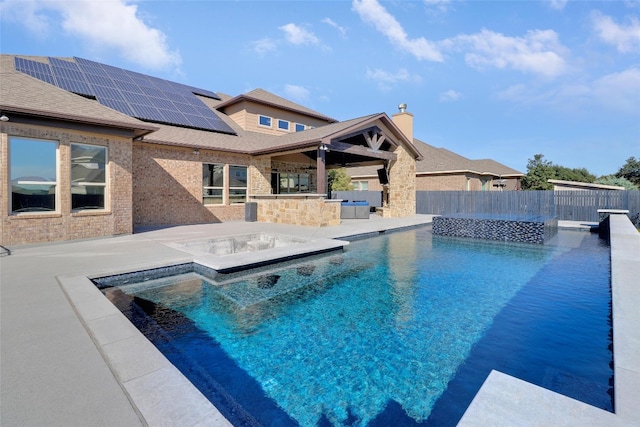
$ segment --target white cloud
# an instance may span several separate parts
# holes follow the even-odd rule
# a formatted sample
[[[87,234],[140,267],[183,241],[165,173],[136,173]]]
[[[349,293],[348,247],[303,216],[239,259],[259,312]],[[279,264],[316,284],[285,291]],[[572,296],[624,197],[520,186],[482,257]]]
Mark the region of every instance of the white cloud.
[[[619,52],[624,53],[640,52],[640,21],[634,17],[630,18],[630,23],[627,25],[618,24],[609,16],[604,15],[598,11],[594,11],[591,15],[594,30],[603,41],[609,44],[614,45]]]
[[[179,52],[171,50],[167,43],[167,37],[163,32],[146,24],[138,14],[137,6],[125,0],[116,0],[94,1],[89,0],[67,1],[47,1],[37,0],[28,2],[20,1],[10,1],[2,4],[2,12],[22,17],[20,19],[29,30],[37,34],[49,34],[57,29],[57,24],[65,32],[87,44],[90,49],[99,51],[115,50],[127,60],[145,67],[157,69],[171,67],[180,67],[181,59]]]
[[[600,104],[610,109],[626,113],[638,115],[640,111],[640,68],[631,68],[620,72],[607,75],[595,81],[592,86],[592,93],[595,100]]]
[[[420,83],[423,79],[418,75],[412,74],[406,69],[402,68],[395,72],[391,72],[380,69],[370,70],[372,69],[367,69],[366,78],[376,82],[381,90],[389,90],[393,86],[399,83],[405,82],[406,83]]]
[[[428,7],[432,7],[442,13],[446,13],[451,5],[451,0],[424,0],[424,2]]]
[[[606,75],[597,79],[587,82],[558,85],[549,89],[542,91],[535,87],[520,85],[512,86],[498,94],[498,99],[534,107],[541,107],[578,112],[590,109],[605,110],[623,114],[633,115],[637,116],[640,109],[640,68],[634,67],[623,71]]]
[[[568,2],[568,0],[548,0],[549,4],[552,9],[559,10],[563,10],[566,5]]]
[[[443,57],[436,44],[422,37],[418,38],[410,39],[399,22],[376,0],[354,0],[352,4],[354,9],[359,15],[362,20],[371,24],[401,50],[410,54],[419,60],[426,60],[439,62],[443,62]]]
[[[284,92],[287,97],[291,99],[300,103],[308,102],[310,97],[310,91],[306,88],[302,86],[290,84],[286,84],[284,88]]]
[[[285,33],[285,37],[288,42],[295,45],[318,45],[320,41],[313,32],[307,30],[293,23],[291,23],[278,27]]]
[[[339,25],[331,19],[329,18],[323,18],[321,22],[326,24],[338,30],[342,36],[345,36],[347,31],[345,27]]]
[[[263,56],[269,52],[276,50],[277,46],[277,42],[269,38],[262,38],[264,39],[257,40],[252,42],[253,50],[261,56]]]
[[[449,90],[442,93],[441,93],[439,98],[441,102],[449,102],[456,101],[462,98],[462,94],[461,93],[454,90]]]
[[[39,38],[45,37],[50,33],[52,24],[52,18],[47,10],[40,2],[34,1],[26,2],[18,0],[5,0],[0,3],[0,17],[5,20],[22,24],[33,35]]]
[[[565,73],[568,69],[564,56],[568,55],[568,50],[559,42],[557,32],[550,30],[536,30],[528,31],[524,37],[511,37],[485,29],[480,32],[470,35],[460,35],[443,43],[443,45],[454,46],[466,51],[465,58],[467,64],[478,69],[490,68],[507,69],[513,69],[552,78]]]

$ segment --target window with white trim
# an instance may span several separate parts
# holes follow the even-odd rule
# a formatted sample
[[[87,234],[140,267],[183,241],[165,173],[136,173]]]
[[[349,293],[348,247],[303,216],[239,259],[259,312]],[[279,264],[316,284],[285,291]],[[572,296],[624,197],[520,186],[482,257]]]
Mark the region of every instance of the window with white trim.
[[[267,127],[271,127],[271,117],[260,115],[259,118],[259,125],[262,126]]]
[[[295,126],[295,131],[298,132],[303,131],[305,130],[305,126],[304,124],[296,123]]]
[[[354,190],[359,191],[368,191],[368,181],[356,181],[352,182],[353,186],[354,186]]]
[[[223,204],[224,176],[224,164],[211,164],[203,163],[202,181],[203,183],[203,203],[206,205],[216,205]]]
[[[229,203],[233,204],[236,203],[245,203],[247,199],[247,166],[237,166],[231,165],[229,168]]]
[[[71,143],[71,204],[72,210],[100,209],[106,209],[106,196],[107,174],[106,165],[108,164],[107,155],[107,147]]]
[[[278,122],[278,129],[283,130],[289,131],[290,126],[290,122],[288,121],[279,119]]]
[[[9,141],[9,164],[11,189],[10,212],[14,214],[29,212],[48,212],[57,211],[58,177],[58,141],[53,141],[12,137]]]

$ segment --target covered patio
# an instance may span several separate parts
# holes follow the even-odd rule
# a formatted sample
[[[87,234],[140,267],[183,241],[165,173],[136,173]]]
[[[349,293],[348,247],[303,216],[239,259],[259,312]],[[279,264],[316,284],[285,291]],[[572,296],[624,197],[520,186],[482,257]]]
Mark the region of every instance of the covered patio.
[[[257,221],[321,227],[340,224],[340,200],[332,200],[327,196],[329,192],[327,174],[329,169],[362,166],[377,166],[383,190],[383,206],[376,211],[383,217],[407,217],[415,214],[415,161],[421,159],[420,154],[397,124],[382,113],[316,128],[303,133],[286,135],[279,138],[278,145],[265,148],[256,153],[258,159],[265,159],[265,169],[253,180],[248,202],[257,204]],[[269,193],[258,191],[265,188],[271,188]],[[262,185],[269,176],[269,186]],[[410,113],[402,112],[395,116]]]

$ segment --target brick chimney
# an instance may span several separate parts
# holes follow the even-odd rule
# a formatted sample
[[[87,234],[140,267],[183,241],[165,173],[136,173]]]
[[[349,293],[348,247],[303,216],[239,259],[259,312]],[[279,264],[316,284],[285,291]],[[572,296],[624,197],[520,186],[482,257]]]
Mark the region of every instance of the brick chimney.
[[[403,103],[398,105],[399,112],[393,115],[392,116],[392,120],[397,127],[403,132],[410,142],[413,142],[413,114],[406,112],[407,104]]]

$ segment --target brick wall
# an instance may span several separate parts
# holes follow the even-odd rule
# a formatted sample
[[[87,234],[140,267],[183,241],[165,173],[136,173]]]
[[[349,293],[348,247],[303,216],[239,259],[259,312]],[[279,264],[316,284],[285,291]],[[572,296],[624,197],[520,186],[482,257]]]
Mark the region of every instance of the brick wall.
[[[136,142],[133,149],[133,204],[134,208],[133,221],[135,226],[172,225],[183,224],[210,223],[244,219],[245,204],[204,205],[202,199],[202,163],[209,163],[248,166],[248,194],[262,194],[270,192],[270,159],[254,159],[247,155],[201,150],[197,154],[191,149]]]
[[[0,244],[7,246],[127,234],[132,232],[131,139],[86,132],[39,126],[32,126],[13,123],[2,123],[0,127],[1,146],[0,176],[3,183],[9,183],[8,159],[9,140],[11,136],[54,141],[58,141],[58,196],[55,213],[9,214],[10,186],[6,185],[0,186],[1,205],[0,210],[1,221]],[[108,147],[107,191],[106,210],[71,212],[70,147],[72,143],[88,144]]]

